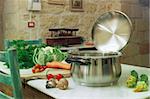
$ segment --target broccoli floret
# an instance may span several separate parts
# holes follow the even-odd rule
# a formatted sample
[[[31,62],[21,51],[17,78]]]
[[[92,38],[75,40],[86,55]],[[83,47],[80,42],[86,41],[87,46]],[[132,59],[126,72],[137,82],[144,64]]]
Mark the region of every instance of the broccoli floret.
[[[146,84],[149,85],[148,82],[148,76],[146,74],[142,74],[140,77],[140,81],[145,81]]]
[[[140,79],[138,79],[138,73],[134,70],[132,70],[131,73],[126,82],[127,87],[131,88],[135,88],[134,91],[134,92],[138,92],[147,91],[148,89],[149,84],[148,81],[148,76],[145,74],[141,74]]]
[[[138,73],[134,70],[132,70],[131,73],[132,76],[136,77],[137,81],[138,79]]]
[[[146,74],[142,74],[140,77],[140,81],[138,81],[135,89],[134,88],[134,92],[138,92],[147,91],[148,89],[148,76]]]
[[[131,73],[126,82],[127,87],[131,88],[135,87],[138,79],[138,73],[134,70],[132,70]]]
[[[134,92],[138,92],[147,91],[148,90],[148,86],[145,81],[138,81],[135,89],[134,88]]]
[[[127,80],[126,83],[127,87],[131,88],[135,87],[137,82],[137,78],[134,76],[130,75]]]

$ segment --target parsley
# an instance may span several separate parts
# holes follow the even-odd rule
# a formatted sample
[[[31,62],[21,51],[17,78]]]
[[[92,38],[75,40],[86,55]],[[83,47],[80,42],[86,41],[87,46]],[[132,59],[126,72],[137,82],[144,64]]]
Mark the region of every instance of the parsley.
[[[11,43],[11,47],[12,47],[16,48],[18,57],[18,64],[20,69],[25,69],[33,67],[35,65],[33,61],[33,57],[34,49],[36,48],[40,48],[47,45],[43,44],[35,45],[32,45],[27,43],[26,41],[22,40],[13,40]],[[6,63],[6,64],[9,68],[8,63]]]

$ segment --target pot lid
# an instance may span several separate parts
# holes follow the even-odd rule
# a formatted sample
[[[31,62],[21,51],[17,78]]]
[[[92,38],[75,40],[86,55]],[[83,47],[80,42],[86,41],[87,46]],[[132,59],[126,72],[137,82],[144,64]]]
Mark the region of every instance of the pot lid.
[[[121,50],[127,43],[129,41],[130,35],[132,31],[132,24],[128,16],[123,13],[119,11],[111,11],[106,13],[105,13],[98,18],[95,23],[92,30],[92,38],[95,44],[95,47],[101,52],[117,52]]]

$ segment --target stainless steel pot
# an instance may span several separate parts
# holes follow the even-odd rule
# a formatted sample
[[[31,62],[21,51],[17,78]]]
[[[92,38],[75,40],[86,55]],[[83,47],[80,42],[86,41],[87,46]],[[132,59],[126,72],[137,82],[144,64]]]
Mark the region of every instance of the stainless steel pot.
[[[108,12],[103,14],[98,18],[93,26],[92,33],[92,38],[94,43],[97,50],[98,51],[79,51],[71,52],[71,58],[66,61],[71,62],[72,62],[71,72],[73,80],[76,82],[82,85],[93,86],[105,86],[113,84],[117,82],[121,74],[121,66],[119,60],[119,58],[121,55],[119,51],[124,48],[127,43],[128,43],[132,29],[132,25],[130,20],[128,16],[122,12],[118,11],[110,11]]]
[[[91,86],[106,86],[111,85],[117,82],[121,74],[121,68],[119,60],[119,58],[121,55],[121,53],[104,53],[104,54],[97,51],[81,51],[77,53],[72,53],[70,58],[65,61],[70,62],[71,62],[71,72],[73,80],[77,83],[82,85]]]

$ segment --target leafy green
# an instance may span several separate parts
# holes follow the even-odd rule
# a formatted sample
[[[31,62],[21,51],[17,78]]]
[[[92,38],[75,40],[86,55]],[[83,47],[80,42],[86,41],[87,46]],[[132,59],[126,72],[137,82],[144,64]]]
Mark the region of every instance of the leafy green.
[[[25,69],[30,68],[34,66],[34,63],[32,59],[35,47],[36,48],[40,48],[46,45],[43,44],[35,45],[28,44],[26,41],[22,40],[14,40],[11,42],[11,46],[9,47],[13,47],[16,48],[18,57],[18,64],[20,69],[24,69],[23,68]],[[9,67],[7,62],[6,61],[6,65]]]
[[[140,81],[144,81],[147,85],[149,85],[148,80],[148,76],[146,74],[142,74],[140,77]]]
[[[60,62],[66,59],[68,55],[67,53],[63,52],[59,49],[54,47],[44,47],[46,48],[42,47],[44,48],[37,48],[34,50],[33,61],[35,64],[46,65],[47,62],[55,61],[59,61]]]
[[[149,84],[148,81],[148,76],[146,74],[142,74],[140,75],[140,79],[138,79],[138,73],[134,70],[132,70],[131,73],[128,78],[126,82],[127,87],[131,88],[135,88],[134,91],[134,92],[138,92],[147,91],[148,89]]]
[[[132,88],[136,86],[137,80],[135,76],[130,75],[127,80],[126,83],[127,87]]]
[[[148,90],[148,86],[145,81],[138,81],[135,89],[134,88],[134,92],[138,92],[147,91]]]
[[[127,87],[132,88],[136,86],[138,78],[138,73],[134,70],[132,70],[131,73],[128,78],[126,82]]]
[[[148,84],[149,86],[148,81],[148,76],[145,74],[141,74],[140,79],[137,83],[136,88],[133,90],[136,92],[140,92],[149,90],[148,89]]]
[[[134,70],[132,70],[131,73],[132,76],[136,77],[137,81],[138,79],[138,73]]]

